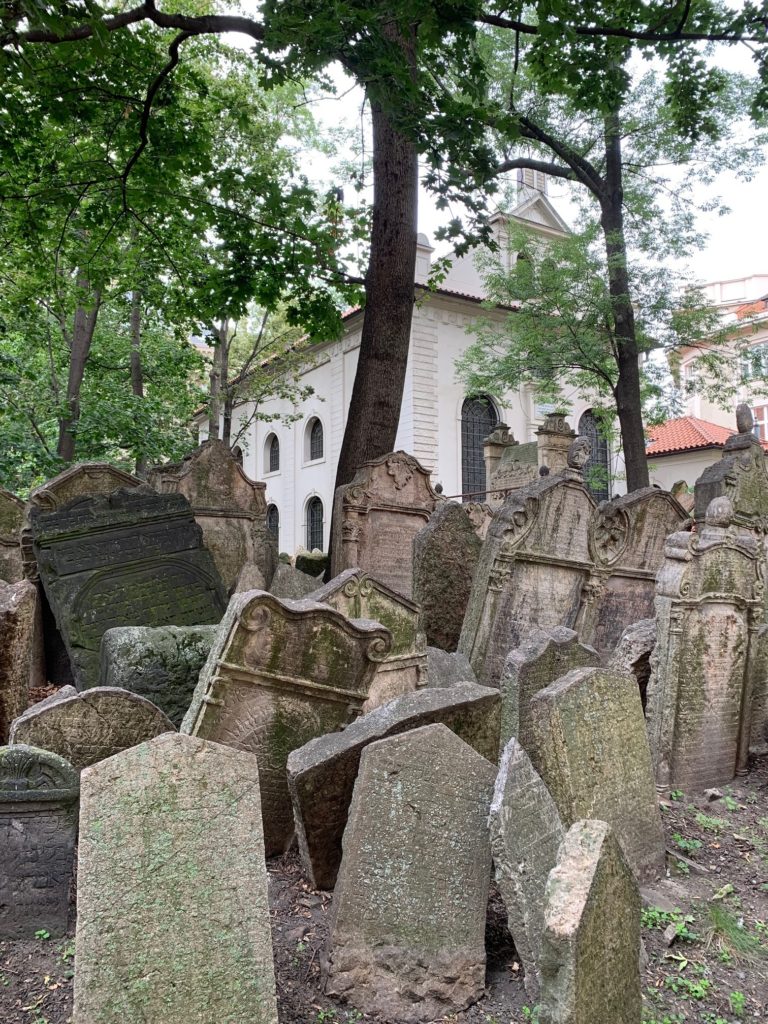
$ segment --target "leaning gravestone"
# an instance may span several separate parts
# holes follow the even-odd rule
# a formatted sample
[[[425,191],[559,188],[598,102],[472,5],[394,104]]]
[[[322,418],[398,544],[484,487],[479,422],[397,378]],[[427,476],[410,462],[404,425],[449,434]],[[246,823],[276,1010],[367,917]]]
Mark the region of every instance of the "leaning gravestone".
[[[651,672],[650,659],[656,643],[656,623],[654,618],[639,620],[625,629],[610,659],[609,667],[616,671],[634,675],[636,679],[641,697],[641,701],[644,711],[647,703],[647,687]]]
[[[175,726],[179,727],[188,708],[201,671],[216,637],[217,626],[163,626],[159,627],[127,626],[107,630],[102,638],[100,662],[100,685],[128,690],[150,700],[168,716]]]
[[[599,666],[601,660],[599,654],[591,647],[580,643],[576,632],[565,627],[557,627],[547,630],[537,629],[528,634],[521,645],[510,652],[505,662],[500,683],[502,698],[501,744],[503,748],[512,737],[517,738],[524,750],[531,751],[533,743],[532,728],[530,720],[530,703],[535,694],[575,668]]]
[[[517,740],[511,738],[502,754],[489,817],[492,850],[496,880],[507,910],[509,927],[517,953],[523,963],[525,989],[533,1001],[538,999],[542,933],[544,925],[544,892],[549,872],[555,866],[559,847],[565,833],[557,808],[544,783],[535,771],[525,751]]]
[[[31,708],[13,722],[10,739],[11,744],[27,744],[51,751],[63,757],[78,771],[166,732],[175,732],[173,724],[162,711],[148,700],[128,691],[109,687],[97,687],[78,694],[64,696]]]
[[[328,606],[308,600],[298,601],[280,600],[265,592],[255,591],[232,597],[181,730],[258,755],[266,856],[283,851],[292,837],[294,826],[286,774],[288,754],[311,739],[343,728],[362,711],[378,663],[387,655],[391,644],[390,633],[376,622],[348,619]]]
[[[210,1024],[211,1020],[236,1024],[278,1024],[256,759],[251,755],[178,734],[167,734],[103,762],[83,772],[78,878],[77,956],[73,1024]]]
[[[550,874],[546,891],[545,922],[541,960],[542,976],[540,1014],[540,1024],[641,1024],[642,1002],[639,962],[640,940],[640,899],[638,887],[612,831],[604,821],[580,820],[572,826],[560,848],[557,865]]]
[[[22,713],[27,704],[32,664],[37,604],[37,592],[35,586],[27,580],[11,584],[0,583],[0,743],[6,742],[13,719]]]
[[[78,689],[98,684],[101,638],[108,628],[129,625],[193,625],[217,623],[225,608],[223,588],[210,555],[203,546],[200,529],[185,498],[175,494],[159,495],[145,487],[79,500],[52,513],[34,509],[31,515],[34,549],[43,585],[69,652]]]
[[[534,696],[531,702],[532,749],[528,751],[534,766],[551,792],[566,828],[581,818],[600,818],[613,827],[631,867],[640,882],[649,882],[661,877],[665,867],[664,836],[654,783],[649,746],[639,694],[633,677],[600,668],[583,668],[574,670]]]
[[[39,931],[47,931],[52,938],[64,935],[67,929],[69,889],[74,865],[74,851],[77,827],[78,774],[64,759],[48,751],[26,746],[0,747],[0,920],[0,939],[30,939]]]
[[[437,507],[426,526],[417,533],[413,541],[413,598],[421,605],[422,625],[428,644],[451,652],[456,650],[482,544],[467,515],[458,503],[447,501]]]
[[[754,756],[762,756],[768,753],[768,625],[761,625],[755,634],[754,684],[752,699],[749,745],[749,752]]]
[[[270,593],[279,598],[300,599],[313,593],[318,587],[319,582],[317,578],[304,573],[290,565],[279,563],[275,571],[269,589]]]
[[[373,743],[363,753],[344,839],[344,855],[335,892],[327,958],[327,993],[338,995],[369,1012],[403,1023],[432,1020],[464,1009],[483,994],[485,983],[485,919],[491,865],[487,818],[496,769],[444,725],[435,724]]]
[[[431,486],[428,473],[414,458],[401,450],[362,464],[351,483],[337,489],[334,501],[331,573],[335,577],[348,568],[359,567],[406,598],[412,598],[413,557],[411,544],[414,536],[428,521],[438,502],[438,496]]]
[[[24,504],[18,497],[0,487],[0,580],[9,583],[15,583],[23,578],[21,547],[21,533],[24,516]]]
[[[300,853],[304,869],[316,888],[330,889],[334,886],[341,861],[342,841],[361,757],[364,751],[372,742],[431,724],[442,723],[490,762],[495,762],[498,750],[500,699],[497,691],[465,682],[449,689],[430,689],[400,697],[358,719],[341,732],[319,737],[291,753],[288,759],[288,782],[292,800]]]
[[[476,677],[466,656],[459,652],[447,652],[439,648],[427,646],[427,685],[431,688],[446,688],[462,682],[477,682]]]

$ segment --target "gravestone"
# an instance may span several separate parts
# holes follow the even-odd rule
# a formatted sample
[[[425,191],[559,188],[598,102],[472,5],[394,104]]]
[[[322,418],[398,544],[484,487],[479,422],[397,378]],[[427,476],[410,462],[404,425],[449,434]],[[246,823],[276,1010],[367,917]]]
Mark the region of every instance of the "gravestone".
[[[107,630],[102,638],[100,660],[100,685],[130,690],[151,701],[164,712],[175,726],[179,727],[188,708],[201,671],[209,654],[216,635],[217,626],[163,626],[159,627],[127,626]]]
[[[654,618],[639,620],[625,629],[610,659],[609,667],[616,671],[633,675],[637,682],[643,708],[645,711],[647,700],[647,687],[651,672],[650,659],[656,643],[656,623]]]
[[[517,740],[511,738],[502,752],[489,818],[492,851],[496,880],[507,910],[509,930],[514,940],[516,951],[524,967],[524,982],[527,994],[534,1001],[538,1000],[542,934],[544,925],[544,893],[549,873],[556,863],[558,850],[565,833],[557,808],[545,785],[534,769],[525,751]]]
[[[500,703],[498,691],[463,682],[450,689],[427,690],[402,696],[358,719],[341,732],[319,737],[291,753],[288,759],[288,779],[301,858],[305,872],[316,888],[330,889],[334,886],[341,861],[342,840],[362,753],[373,742],[430,724],[442,723],[489,761],[497,759]]]
[[[198,625],[218,622],[224,610],[224,591],[210,555],[202,545],[201,531],[185,498],[177,494],[158,494],[144,487],[91,498],[83,498],[51,513],[33,508],[31,515],[34,549],[45,591],[70,655],[78,689],[98,684],[101,637],[111,627],[131,625]]]
[[[317,590],[319,582],[317,578],[304,573],[288,564],[279,563],[273,576],[269,590],[273,595],[280,598],[299,599],[306,597]]]
[[[149,473],[149,483],[161,493],[179,493],[186,497],[193,509],[196,521],[202,530],[205,545],[211,553],[225,589],[231,592],[244,565],[250,562],[258,566],[266,583],[270,583],[277,561],[276,541],[266,528],[266,514],[265,483],[249,479],[225,441],[208,439],[179,463],[156,466]]]
[[[571,827],[560,849],[557,865],[550,874],[546,891],[545,922],[541,962],[542,983],[539,1021],[543,1024],[641,1024],[642,1000],[639,961],[640,939],[640,899],[638,888],[611,828],[604,821],[580,820]]]
[[[492,509],[501,504],[510,492],[526,487],[536,480],[538,473],[538,458],[537,447],[535,443],[520,444],[516,442],[505,447],[488,483],[488,502]]]
[[[13,722],[10,738],[11,744],[25,744],[51,751],[64,758],[78,771],[166,732],[175,730],[173,723],[151,701],[125,690],[106,687],[98,687],[72,695],[55,695],[52,701],[31,708]]]
[[[286,774],[287,755],[313,738],[341,729],[361,713],[378,663],[386,657],[392,644],[389,632],[377,623],[348,619],[329,606],[308,600],[282,601],[265,592],[253,591],[232,598],[181,728],[184,732],[256,754],[259,764],[266,856],[284,851],[292,836],[294,825]]]
[[[338,488],[335,495],[333,512],[332,575],[337,576],[346,569],[359,567],[406,598],[411,598],[413,573],[412,542],[414,536],[428,521],[437,504],[438,496],[431,486],[428,473],[414,458],[401,450],[362,464],[351,483]]]
[[[344,855],[334,895],[328,950],[326,991],[382,1017],[400,1022],[430,1021],[464,1009],[483,994],[485,983],[485,917],[491,866],[487,818],[496,769],[442,724],[434,724],[373,743],[364,750],[344,838]]]
[[[569,449],[576,436],[562,412],[553,412],[546,416],[543,424],[536,430],[537,446],[537,460],[540,465],[548,468],[551,473],[558,473],[567,468]]]
[[[8,583],[15,583],[24,578],[22,565],[21,542],[21,533],[24,517],[24,502],[7,490],[0,488],[0,581]]]
[[[446,688],[462,682],[477,682],[476,677],[466,656],[460,652],[447,652],[439,648],[427,646],[427,685],[431,688]]]
[[[731,435],[725,443],[720,460],[707,468],[694,484],[694,516],[697,523],[704,524],[711,500],[720,497],[728,497],[732,506],[732,524],[735,533],[749,533],[765,537],[765,510],[768,505],[768,474],[763,447],[754,433],[754,419],[749,406],[742,404],[736,409],[737,432]]]
[[[37,590],[29,581],[23,580],[12,584],[0,583],[0,744],[7,742],[11,723],[27,706],[33,657],[37,603]]]
[[[392,647],[386,658],[379,662],[363,709],[365,713],[396,697],[425,686],[427,681],[426,641],[420,625],[419,606],[363,571],[357,568],[346,570],[310,596],[313,601],[328,604],[349,618],[370,620],[381,623],[392,634]]]
[[[37,931],[45,930],[55,939],[64,935],[67,929],[69,890],[73,872],[77,819],[79,783],[77,772],[62,758],[50,752],[26,746],[0,747],[0,920],[0,939],[32,939]]]
[[[478,538],[483,541],[487,534],[494,512],[489,504],[480,502],[463,502],[460,506],[467,516]]]
[[[601,668],[581,668],[572,671],[534,696],[530,706],[533,743],[528,755],[553,797],[565,826],[569,827],[579,818],[599,818],[612,826],[634,873],[640,882],[649,882],[661,877],[665,867],[665,850],[661,819],[654,784],[649,746],[639,694],[634,678]]]
[[[178,734],[166,734],[89,768],[83,774],[78,876],[77,962],[74,992],[74,1024],[207,1024],[214,1020],[236,1024],[278,1024],[256,759],[251,755]]]
[[[461,505],[454,502],[443,502],[433,513],[427,525],[417,533],[413,541],[413,597],[421,606],[422,625],[428,644],[448,651],[456,651],[481,547],[481,543]]]
[[[505,746],[515,736],[525,751],[531,751],[533,744],[530,704],[534,695],[573,669],[601,665],[600,655],[591,647],[580,643],[576,632],[565,627],[556,627],[548,630],[535,629],[525,637],[522,644],[510,652],[506,659],[500,683],[502,703],[501,748]]]
[[[665,789],[701,790],[729,782],[739,770],[746,769],[751,725],[751,693],[759,660],[757,634],[763,622],[763,553],[757,537],[734,522],[733,503],[724,496],[711,500],[704,525],[697,534],[677,533],[669,536],[665,550],[666,559],[657,581],[656,616],[657,641],[651,660],[651,677],[648,687],[647,714],[657,785]]]
[[[753,688],[751,706],[751,720],[749,744],[749,752],[754,756],[760,756],[768,754],[768,625],[760,625],[755,636],[755,649],[753,677]]]

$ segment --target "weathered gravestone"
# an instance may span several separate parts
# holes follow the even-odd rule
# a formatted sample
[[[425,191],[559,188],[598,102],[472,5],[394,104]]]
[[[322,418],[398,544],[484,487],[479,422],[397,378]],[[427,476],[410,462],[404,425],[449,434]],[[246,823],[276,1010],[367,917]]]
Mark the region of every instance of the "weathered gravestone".
[[[128,625],[198,625],[218,622],[226,606],[222,586],[210,555],[202,545],[201,531],[185,498],[176,494],[160,495],[144,487],[92,498],[84,498],[52,513],[33,508],[31,518],[35,552],[43,585],[69,653],[77,685],[80,689],[98,684],[101,638],[109,628]]]
[[[307,600],[298,601],[280,600],[264,592],[254,591],[232,598],[182,726],[182,731],[256,754],[259,765],[266,856],[283,851],[293,835],[294,825],[286,774],[287,755],[313,738],[343,728],[361,712],[378,664],[389,652],[392,637],[379,623],[348,619],[328,606]]]
[[[750,736],[749,741],[749,752],[755,756],[761,756],[768,753],[768,625],[761,625],[755,636],[755,643],[756,649],[754,662]]]
[[[661,876],[665,867],[665,850],[661,819],[654,784],[650,753],[639,693],[634,678],[602,668],[583,668],[574,670],[533,697],[530,708],[533,743],[528,755],[550,791],[567,828],[580,818],[600,818],[613,827],[631,867],[640,882],[650,882]]]
[[[668,537],[665,563],[657,582],[656,617],[658,640],[651,659],[652,673],[648,688],[647,715],[657,783],[661,787],[696,791],[729,782],[747,763],[751,717],[751,693],[758,653],[757,632],[763,621],[763,554],[755,536],[733,524],[733,509],[730,499],[723,496],[710,501],[704,526],[697,534],[677,533]]]
[[[483,541],[487,534],[494,512],[489,504],[481,502],[463,502],[460,506],[468,518],[478,538]]]
[[[26,744],[54,752],[63,757],[78,771],[168,731],[175,732],[174,725],[159,708],[146,699],[128,691],[109,687],[98,687],[72,695],[64,695],[31,708],[12,723],[10,739],[11,744]]]
[[[265,483],[249,479],[225,442],[220,440],[207,440],[179,463],[155,466],[149,474],[149,484],[162,493],[179,493],[186,497],[202,530],[205,545],[211,553],[225,588],[229,592],[233,589],[243,565],[250,563],[259,566],[266,584],[270,583],[277,561],[277,545],[266,525]]]
[[[67,927],[69,890],[74,866],[74,851],[77,827],[78,774],[64,759],[50,752],[26,746],[0,747],[0,912],[0,939],[31,939],[37,931],[44,930],[54,937],[65,935]]]
[[[344,840],[344,856],[335,891],[328,950],[326,990],[370,1012],[403,1023],[431,1020],[461,1010],[483,995],[485,980],[485,917],[491,866],[487,817],[496,769],[444,725],[434,724],[373,743],[363,753]]]
[[[425,686],[427,681],[426,641],[420,625],[419,606],[363,571],[355,568],[346,570],[310,596],[313,601],[328,604],[349,618],[370,620],[381,623],[392,633],[392,647],[386,658],[379,662],[363,711],[367,712],[396,697]]]
[[[565,627],[556,627],[548,630],[537,629],[528,634],[521,645],[510,652],[506,659],[500,683],[502,702],[501,748],[514,736],[525,750],[530,751],[533,746],[532,725],[530,719],[530,704],[534,695],[575,668],[599,666],[602,660],[594,648],[580,643],[576,632]]]
[[[9,583],[19,582],[23,577],[21,546],[21,533],[24,517],[24,504],[18,497],[0,487],[0,580]]]
[[[5,743],[8,738],[11,722],[26,708],[30,684],[37,605],[37,591],[32,583],[23,580],[13,584],[0,583],[0,743]]]
[[[654,618],[639,620],[625,629],[610,659],[609,667],[616,671],[633,675],[637,682],[643,708],[645,711],[647,700],[647,687],[651,672],[650,659],[656,643],[656,622]]]
[[[476,677],[466,656],[460,652],[447,652],[439,648],[427,646],[427,685],[431,688],[442,688],[449,687],[462,682],[477,682]]]
[[[611,828],[604,821],[580,820],[571,827],[560,849],[557,865],[550,874],[546,891],[545,926],[542,946],[540,1024],[641,1024],[642,1002],[639,962],[640,940],[640,900],[638,888]]]
[[[288,759],[288,782],[292,800],[300,853],[305,872],[317,888],[328,889],[334,887],[342,855],[342,841],[361,757],[364,751],[372,742],[431,724],[442,723],[489,761],[496,762],[498,748],[500,699],[497,691],[463,682],[450,689],[427,690],[402,696],[358,719],[341,732],[319,737],[291,753]]]
[[[362,464],[351,483],[337,489],[334,500],[332,556],[332,576],[338,576],[344,569],[359,567],[407,598],[411,598],[413,569],[412,538],[428,521],[439,500],[429,481],[430,474],[412,457],[401,450]]]
[[[83,772],[78,877],[77,957],[73,1024],[210,1024],[213,1020],[233,1024],[278,1024],[259,796],[259,774],[255,757],[188,736],[169,733],[92,767]]]
[[[273,576],[269,590],[273,595],[282,599],[300,599],[308,596],[318,589],[319,580],[315,577],[309,575],[288,564],[279,563]]]
[[[556,863],[558,850],[565,833],[557,808],[544,783],[535,771],[527,755],[518,741],[512,738],[503,749],[490,812],[489,821],[495,877],[507,910],[509,928],[525,972],[524,977],[526,992],[535,1002],[538,998],[542,935],[544,924],[544,892],[549,873]]]
[[[413,542],[413,597],[421,606],[422,626],[429,644],[451,652],[456,650],[482,544],[462,506],[454,502],[443,502],[433,513],[427,525],[415,535]]]
[[[165,713],[175,726],[179,727],[189,706],[202,669],[216,637],[217,626],[158,627],[126,626],[107,630],[102,638],[100,662],[100,685],[129,690],[150,700]]]

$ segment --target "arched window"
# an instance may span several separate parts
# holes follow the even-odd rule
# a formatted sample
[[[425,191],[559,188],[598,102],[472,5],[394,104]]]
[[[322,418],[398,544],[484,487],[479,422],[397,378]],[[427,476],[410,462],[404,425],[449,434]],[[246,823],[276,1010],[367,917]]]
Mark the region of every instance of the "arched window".
[[[320,497],[314,496],[307,502],[306,523],[306,546],[309,551],[316,549],[323,550],[323,505]]]
[[[580,418],[578,426],[578,434],[589,439],[591,447],[591,455],[584,468],[584,477],[586,485],[597,502],[610,498],[609,453],[607,440],[601,435],[598,420],[590,408]]]
[[[317,417],[313,417],[307,424],[305,432],[305,462],[310,462],[323,458],[324,452],[324,444],[323,427],[321,422]]]
[[[278,438],[275,434],[271,434],[267,439],[265,445],[265,471],[270,473],[279,471],[280,467],[280,446]]]
[[[483,446],[484,439],[491,434],[499,421],[496,409],[491,399],[485,395],[466,399],[462,405],[461,422],[462,482],[462,490],[465,501],[484,501],[485,483],[485,468]]]
[[[269,504],[267,508],[266,521],[267,529],[275,538],[279,542],[279,512],[278,507],[274,504]]]

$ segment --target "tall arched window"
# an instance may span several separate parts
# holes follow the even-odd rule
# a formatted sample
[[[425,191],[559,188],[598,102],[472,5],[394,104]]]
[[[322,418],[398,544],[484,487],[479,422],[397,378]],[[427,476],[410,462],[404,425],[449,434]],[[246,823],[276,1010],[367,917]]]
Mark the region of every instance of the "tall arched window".
[[[578,434],[589,439],[591,446],[591,455],[584,468],[584,477],[586,485],[597,502],[610,498],[609,454],[607,441],[600,433],[598,420],[590,408],[580,418],[578,426]]]
[[[305,461],[308,462],[317,460],[323,458],[324,452],[324,444],[323,427],[321,422],[317,417],[313,417],[307,424],[305,432]]]
[[[499,421],[496,409],[491,399],[487,396],[478,396],[466,399],[462,405],[461,422],[462,482],[462,489],[465,501],[484,501],[485,483],[485,468],[483,446],[483,441],[494,429]]]
[[[265,472],[277,472],[280,467],[280,446],[278,438],[275,434],[271,434],[267,439],[265,446]]]
[[[306,546],[309,551],[316,549],[323,550],[323,505],[320,497],[314,496],[307,502],[306,523]]]
[[[266,521],[267,529],[275,538],[279,542],[279,512],[278,507],[274,504],[269,504],[267,508]]]

